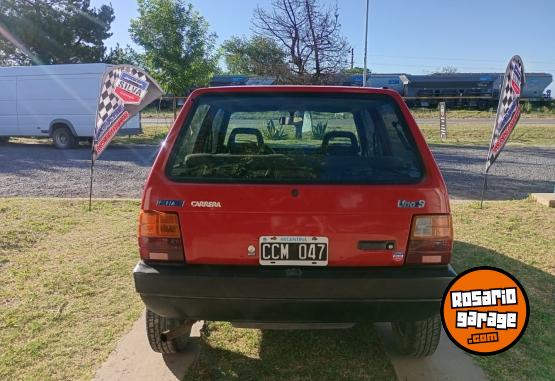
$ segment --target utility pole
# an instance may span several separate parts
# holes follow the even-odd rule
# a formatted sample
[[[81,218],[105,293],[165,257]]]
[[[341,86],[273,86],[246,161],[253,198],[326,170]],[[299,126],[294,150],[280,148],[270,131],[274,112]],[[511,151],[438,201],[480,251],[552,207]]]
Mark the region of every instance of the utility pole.
[[[369,8],[369,4],[370,0],[366,0],[366,5],[365,32],[365,41],[364,60],[363,81],[363,87],[366,87],[367,83],[367,61],[368,39],[368,28]]]
[[[351,51],[351,69],[355,68],[354,67],[354,48],[352,48]]]

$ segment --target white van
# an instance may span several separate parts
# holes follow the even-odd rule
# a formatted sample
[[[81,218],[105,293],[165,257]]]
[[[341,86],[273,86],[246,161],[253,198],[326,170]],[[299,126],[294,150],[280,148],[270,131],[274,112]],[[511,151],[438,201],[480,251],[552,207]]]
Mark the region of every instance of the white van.
[[[11,137],[51,137],[56,147],[63,149],[73,147],[81,140],[91,140],[93,135],[100,88],[103,74],[110,65],[99,63],[92,64],[43,65],[35,66],[0,67],[0,142],[6,141]],[[141,130],[140,116],[135,116],[126,123],[119,132],[120,135],[138,134]]]

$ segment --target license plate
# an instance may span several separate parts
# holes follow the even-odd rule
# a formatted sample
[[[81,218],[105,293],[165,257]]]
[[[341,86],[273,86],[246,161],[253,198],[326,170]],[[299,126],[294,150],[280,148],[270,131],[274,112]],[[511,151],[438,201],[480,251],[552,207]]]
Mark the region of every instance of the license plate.
[[[326,266],[328,263],[328,237],[300,236],[261,236],[259,242],[259,263],[262,265],[276,265],[299,266]]]

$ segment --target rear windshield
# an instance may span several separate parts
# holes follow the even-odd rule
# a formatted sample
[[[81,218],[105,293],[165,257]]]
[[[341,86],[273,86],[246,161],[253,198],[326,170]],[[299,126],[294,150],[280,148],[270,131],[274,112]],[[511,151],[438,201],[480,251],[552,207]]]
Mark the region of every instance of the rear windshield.
[[[424,174],[419,154],[411,134],[395,100],[386,95],[326,94],[229,94],[206,95],[196,99],[193,109],[182,128],[168,163],[167,174],[172,180],[187,182],[359,184],[398,184],[418,182]]]

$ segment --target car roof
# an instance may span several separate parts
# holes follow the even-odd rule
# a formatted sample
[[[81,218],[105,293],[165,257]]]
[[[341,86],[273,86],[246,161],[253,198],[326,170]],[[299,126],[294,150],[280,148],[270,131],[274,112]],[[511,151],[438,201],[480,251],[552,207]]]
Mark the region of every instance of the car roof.
[[[397,97],[399,96],[397,92],[393,90],[384,88],[359,87],[355,86],[331,86],[309,85],[271,85],[269,86],[233,86],[217,87],[201,88],[194,90],[191,94],[192,97],[208,94],[229,93],[318,93],[363,94],[382,94]]]

